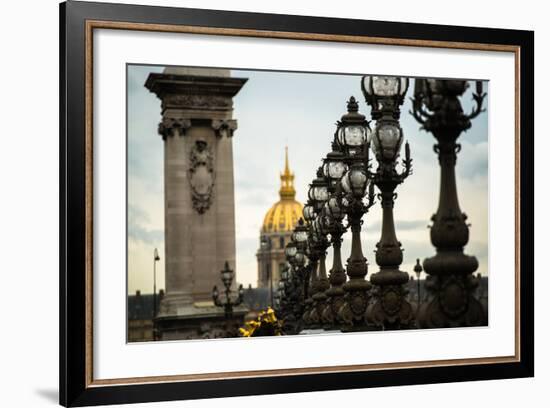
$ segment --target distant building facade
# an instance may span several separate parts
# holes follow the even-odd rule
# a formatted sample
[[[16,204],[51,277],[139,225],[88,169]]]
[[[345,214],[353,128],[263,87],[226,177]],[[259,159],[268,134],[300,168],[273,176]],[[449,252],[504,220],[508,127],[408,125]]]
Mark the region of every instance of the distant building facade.
[[[137,342],[152,341],[154,332],[153,319],[155,309],[153,301],[155,297],[151,294],[142,294],[139,290],[133,295],[129,295],[127,300],[128,326],[128,335],[127,342]],[[158,310],[161,301],[164,296],[164,291],[160,290],[156,297],[156,310]]]
[[[286,262],[284,250],[286,245],[289,241],[293,230],[302,214],[303,205],[295,199],[296,192],[294,186],[294,175],[290,170],[288,156],[288,149],[285,149],[285,163],[284,172],[280,175],[281,185],[279,192],[280,199],[266,213],[260,233],[260,246],[257,252],[258,272],[257,284],[258,288],[271,288],[275,291],[281,275],[281,272]]]

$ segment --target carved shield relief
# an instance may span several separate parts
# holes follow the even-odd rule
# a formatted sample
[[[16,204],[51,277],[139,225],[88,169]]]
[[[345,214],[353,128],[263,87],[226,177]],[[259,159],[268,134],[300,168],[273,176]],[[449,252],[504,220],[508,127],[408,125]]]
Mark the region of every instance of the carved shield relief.
[[[205,213],[211,206],[213,198],[213,190],[215,182],[214,160],[214,156],[211,149],[205,140],[197,140],[190,153],[190,166],[188,172],[188,177],[191,189],[191,195],[193,207],[199,214]]]

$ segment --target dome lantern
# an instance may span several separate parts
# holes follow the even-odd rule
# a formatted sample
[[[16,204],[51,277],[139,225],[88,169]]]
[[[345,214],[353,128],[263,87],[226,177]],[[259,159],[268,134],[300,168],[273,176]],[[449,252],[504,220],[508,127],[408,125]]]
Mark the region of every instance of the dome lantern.
[[[285,160],[284,171],[280,175],[281,185],[279,191],[280,200],[271,207],[265,215],[262,227],[262,233],[272,233],[291,232],[294,228],[302,216],[302,204],[295,200],[296,192],[294,185],[294,175],[290,169],[288,155],[288,148],[285,146]]]

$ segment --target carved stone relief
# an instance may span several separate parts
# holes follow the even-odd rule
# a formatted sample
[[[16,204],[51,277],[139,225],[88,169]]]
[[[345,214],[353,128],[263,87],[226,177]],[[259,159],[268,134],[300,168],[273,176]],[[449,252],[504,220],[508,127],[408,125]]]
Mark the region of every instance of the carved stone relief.
[[[232,137],[234,132],[237,128],[237,121],[233,119],[225,120],[214,119],[212,122],[212,127],[215,131],[218,137]]]
[[[163,106],[172,106],[180,108],[197,109],[225,109],[223,110],[231,109],[233,105],[232,99],[229,97],[212,95],[188,94],[178,94],[176,95],[167,95],[163,100]]]
[[[211,149],[205,140],[197,140],[190,153],[190,165],[188,171],[188,177],[191,189],[191,193],[193,208],[200,214],[204,214],[211,206],[213,199],[213,191],[215,179],[214,162],[214,155]]]
[[[158,128],[158,132],[162,137],[164,141],[168,137],[173,136],[174,129],[179,129],[181,135],[184,135],[191,126],[191,120],[187,119],[179,118],[170,118],[164,117],[159,124]]]

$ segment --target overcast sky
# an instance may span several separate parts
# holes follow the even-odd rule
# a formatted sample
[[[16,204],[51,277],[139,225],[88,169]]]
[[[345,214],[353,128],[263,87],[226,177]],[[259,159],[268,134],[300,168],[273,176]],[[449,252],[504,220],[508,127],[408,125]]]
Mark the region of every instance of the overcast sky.
[[[370,119],[370,112],[363,100],[359,76],[231,70],[231,76],[250,78],[234,99],[234,117],[239,123],[233,139],[234,155],[237,246],[236,263],[237,280],[242,284],[256,286],[257,266],[255,255],[259,244],[259,233],[265,213],[278,199],[279,175],[284,165],[284,147],[288,145],[291,170],[295,173],[296,199],[302,203],[306,201],[308,184],[314,177],[322,158],[330,149],[336,122],[346,111],[346,102],[352,94],[360,101],[360,111]],[[160,250],[161,260],[157,265],[157,288],[164,288],[164,233],[162,140],[157,131],[160,115],[160,100],[143,86],[150,72],[162,72],[163,67],[143,66],[128,66],[128,290],[130,294],[139,289],[143,294],[152,292],[152,259],[155,246]],[[432,135],[419,129],[419,125],[409,114],[413,85],[412,81],[402,112],[401,122],[405,138],[410,142],[414,173],[397,190],[398,195],[395,207],[397,235],[404,248],[404,262],[401,269],[411,273],[416,258],[424,258],[435,254],[429,239],[429,219],[436,209],[439,189],[439,166],[433,147],[435,140]],[[484,113],[473,121],[473,127],[458,139],[462,146],[457,165],[457,182],[461,207],[471,224],[470,240],[465,253],[477,256],[480,263],[479,273],[487,274],[488,234],[488,115]],[[380,235],[381,210],[377,203],[364,218],[363,237],[363,251],[369,262],[369,275],[377,270],[373,251]],[[475,88],[474,83],[462,98],[465,112],[472,108],[471,90]],[[350,242],[347,233],[342,250],[344,260],[349,256]],[[329,248],[328,269],[332,258]]]

